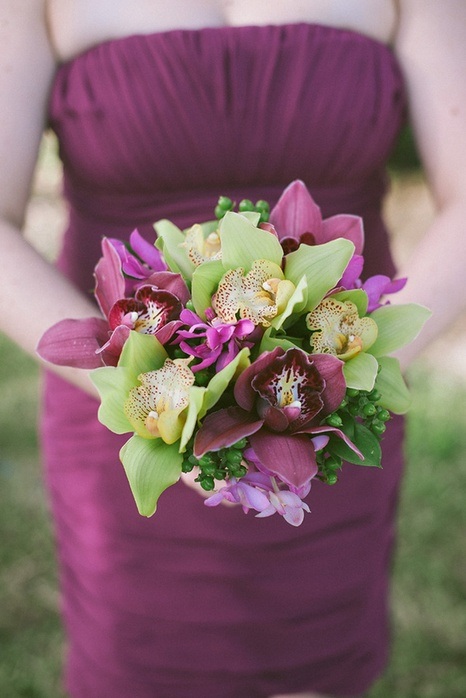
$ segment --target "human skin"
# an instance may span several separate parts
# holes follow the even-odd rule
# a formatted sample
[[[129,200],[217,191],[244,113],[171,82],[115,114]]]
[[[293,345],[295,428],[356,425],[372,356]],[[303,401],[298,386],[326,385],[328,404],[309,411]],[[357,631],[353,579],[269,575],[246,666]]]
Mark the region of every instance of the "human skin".
[[[180,27],[179,18],[183,17],[183,28],[209,26],[298,22],[320,23],[359,31],[393,46],[406,80],[412,125],[437,209],[435,218],[400,275],[409,277],[408,285],[391,300],[398,303],[415,302],[428,306],[434,313],[418,340],[398,354],[404,368],[450,326],[466,304],[466,246],[464,236],[466,216],[466,46],[466,3],[462,0],[373,0],[207,0],[195,3],[190,0],[155,3],[149,0],[24,0],[0,0],[0,235],[0,277],[3,311],[0,316],[0,329],[32,355],[40,337],[48,327],[66,317],[80,318],[98,314],[95,306],[55,270],[20,236],[40,141],[46,119],[47,101],[57,64],[102,41],[134,33],[148,33]],[[86,370],[59,367],[51,368],[90,394],[98,397]],[[310,698],[311,694],[301,694],[301,698]]]

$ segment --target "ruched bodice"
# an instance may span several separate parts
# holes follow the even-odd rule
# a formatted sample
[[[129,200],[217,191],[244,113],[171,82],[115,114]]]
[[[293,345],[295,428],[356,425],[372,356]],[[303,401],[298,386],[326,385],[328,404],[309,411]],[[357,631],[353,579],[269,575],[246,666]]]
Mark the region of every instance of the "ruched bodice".
[[[51,98],[50,120],[59,137],[65,169],[65,186],[74,216],[97,224],[101,235],[112,225],[123,231],[168,215],[183,225],[211,216],[218,194],[277,197],[286,184],[297,177],[305,181],[322,207],[330,213],[363,211],[379,206],[385,183],[384,165],[404,114],[403,90],[398,67],[389,48],[358,33],[314,25],[293,24],[284,26],[236,27],[176,31],[112,40],[92,48],[60,68]],[[78,264],[73,249],[69,251],[89,288],[90,262]]]
[[[65,616],[70,643],[67,680],[73,698],[264,698],[273,693],[313,690],[336,695],[359,695],[380,671],[387,657],[387,577],[393,533],[393,514],[401,468],[400,423],[394,423],[385,440],[384,471],[347,466],[335,489],[316,483],[309,499],[312,512],[298,530],[288,526],[278,517],[260,520],[232,508],[205,509],[197,494],[180,485],[163,493],[155,518],[147,520],[137,515],[117,454],[123,439],[105,430],[96,420],[96,403],[56,378],[48,377],[43,427],[44,447],[60,552]],[[400,72],[389,47],[355,32],[308,24],[241,27],[174,31],[113,40],[94,47],[59,67],[50,100],[50,122],[59,137],[71,218],[58,265],[86,294],[93,287],[92,272],[103,235],[126,237],[136,226],[151,239],[153,221],[166,216],[181,226],[211,218],[218,195],[268,199],[272,205],[286,184],[297,177],[305,181],[325,214],[352,213],[363,215],[366,232],[367,273],[394,272],[379,208],[385,187],[384,165],[404,116],[405,104]]]

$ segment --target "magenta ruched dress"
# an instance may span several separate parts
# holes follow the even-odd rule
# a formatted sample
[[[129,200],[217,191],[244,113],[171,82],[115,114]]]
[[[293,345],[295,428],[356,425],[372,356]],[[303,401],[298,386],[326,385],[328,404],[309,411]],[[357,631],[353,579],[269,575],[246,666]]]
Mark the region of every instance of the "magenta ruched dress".
[[[385,439],[383,470],[346,465],[336,487],[315,483],[308,499],[312,512],[297,529],[278,516],[259,520],[237,508],[205,508],[200,496],[180,483],[163,494],[156,515],[150,519],[139,517],[117,455],[124,439],[109,432],[96,420],[97,403],[56,378],[47,377],[42,428],[47,477],[57,534],[68,652],[65,683],[72,698],[266,698],[269,694],[310,690],[342,696],[356,696],[368,688],[386,664],[389,639],[387,596],[397,494],[402,467],[402,423],[394,420]],[[366,233],[366,274],[395,272],[379,210],[386,185],[384,166],[406,112],[402,80],[390,48],[356,32],[314,25],[292,24],[283,26],[243,27],[185,30],[126,37],[98,45],[59,67],[51,95],[50,122],[59,138],[71,218],[58,266],[85,293],[90,293],[102,235],[126,238],[136,226],[150,239],[153,221],[166,216],[181,226],[211,218],[218,195],[268,199],[272,205],[291,179],[304,179],[326,216],[347,212],[363,216]]]

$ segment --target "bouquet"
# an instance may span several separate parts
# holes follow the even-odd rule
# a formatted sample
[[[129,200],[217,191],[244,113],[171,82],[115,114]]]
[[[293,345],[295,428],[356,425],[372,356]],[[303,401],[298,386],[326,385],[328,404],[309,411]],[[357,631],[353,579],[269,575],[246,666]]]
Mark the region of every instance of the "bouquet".
[[[299,526],[309,508],[304,500],[314,480],[335,485],[343,462],[381,468],[381,438],[392,413],[406,413],[410,397],[396,358],[388,355],[414,339],[431,313],[417,304],[392,305],[382,298],[403,288],[406,280],[377,275],[362,281],[363,224],[358,216],[338,215],[325,219],[303,183],[295,180],[285,190],[270,214],[266,201],[233,203],[228,197],[220,197],[214,219],[182,230],[166,219],[157,222],[154,246],[134,230],[127,245],[111,237],[102,240],[102,256],[95,269],[95,297],[103,317],[62,321],[45,332],[37,349],[41,357],[53,363],[88,368],[100,395],[99,420],[112,432],[131,435],[119,453],[139,512],[151,517],[161,493],[194,468],[200,486],[211,494],[204,503],[212,507],[227,499],[264,518],[278,512],[290,525]]]

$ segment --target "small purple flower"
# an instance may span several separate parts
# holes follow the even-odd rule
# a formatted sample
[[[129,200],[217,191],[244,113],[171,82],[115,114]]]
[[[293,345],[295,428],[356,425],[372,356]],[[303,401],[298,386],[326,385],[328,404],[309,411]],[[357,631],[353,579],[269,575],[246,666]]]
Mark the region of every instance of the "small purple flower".
[[[126,245],[121,241],[115,238],[109,238],[121,261],[121,267],[123,272],[132,278],[145,280],[155,271],[166,271],[167,267],[160,252],[155,246],[144,239],[140,234],[136,228],[131,234],[129,239],[131,248],[137,255],[132,254]]]
[[[255,329],[253,322],[245,318],[234,323],[224,323],[211,312],[206,314],[207,318],[206,322],[193,312],[185,308],[180,315],[180,320],[190,328],[187,330],[179,329],[177,335],[181,340],[178,345],[185,353],[201,360],[197,365],[190,367],[194,373],[215,363],[218,372],[234,359],[242,347],[250,347],[254,344],[245,340]]]
[[[256,518],[265,518],[277,513],[282,516],[290,525],[299,526],[304,518],[304,512],[310,512],[308,505],[296,494],[287,489],[280,489],[275,478],[258,472],[253,472],[246,475],[239,480],[232,478],[227,485],[204,501],[206,506],[216,506],[224,500],[233,503],[241,504],[243,510],[246,514],[250,509],[257,511]]]

